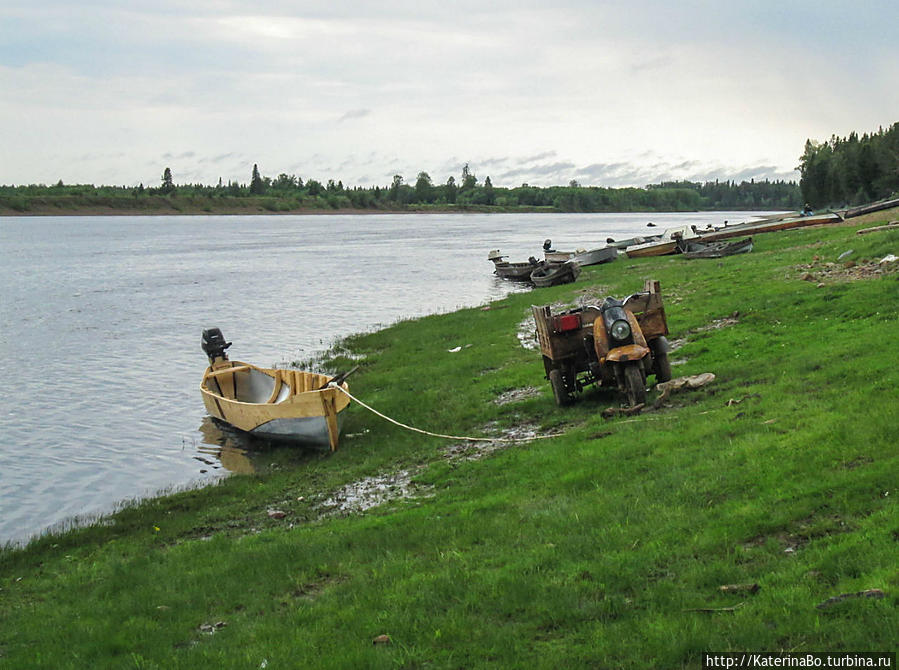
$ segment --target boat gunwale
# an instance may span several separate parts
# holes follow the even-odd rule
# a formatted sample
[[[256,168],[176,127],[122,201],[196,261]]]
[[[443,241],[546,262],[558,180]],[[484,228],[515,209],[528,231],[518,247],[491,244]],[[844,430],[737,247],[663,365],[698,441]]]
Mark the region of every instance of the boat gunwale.
[[[208,366],[200,385],[201,392],[215,398],[231,404],[253,407],[281,407],[296,403],[295,399],[305,396],[310,398],[314,394],[323,394],[327,392],[338,393],[335,388],[328,386],[318,389],[312,389],[305,391],[293,392],[280,402],[269,401],[258,403],[245,401],[229,398],[220,393],[215,392],[206,387],[206,379],[214,378],[237,368],[242,367],[236,372],[246,372],[250,370],[255,370],[268,375],[269,370],[274,371],[283,370],[291,372],[298,372],[305,375],[314,375],[320,377],[329,378],[329,376],[319,373],[283,368],[265,368],[239,361],[232,361],[232,368],[220,368],[217,372],[220,374],[210,374],[212,367]],[[346,381],[339,385],[345,391],[350,390]],[[343,407],[336,411],[342,411]],[[323,416],[321,415],[309,415],[313,416]]]

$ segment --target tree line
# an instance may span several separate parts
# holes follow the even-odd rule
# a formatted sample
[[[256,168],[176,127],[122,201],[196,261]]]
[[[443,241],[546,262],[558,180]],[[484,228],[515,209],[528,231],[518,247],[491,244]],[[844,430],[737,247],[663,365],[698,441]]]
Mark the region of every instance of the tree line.
[[[855,131],[844,138],[833,136],[826,142],[807,140],[800,161],[800,187],[804,201],[816,208],[857,205],[888,197],[899,191],[899,123],[894,123],[886,131],[882,127],[875,133],[865,133],[860,138]]]
[[[466,163],[458,179],[451,175],[444,183],[435,183],[427,172],[419,172],[411,184],[399,173],[385,186],[349,187],[330,178],[326,183],[283,173],[274,178],[263,176],[254,164],[249,183],[230,182],[213,184],[176,184],[171,168],[165,167],[159,186],[120,186],[66,185],[59,181],[56,185],[0,186],[0,203],[24,212],[30,198],[69,198],[72,203],[81,202],[138,210],[145,204],[163,199],[174,206],[187,203],[194,209],[216,211],[229,207],[245,209],[251,205],[275,212],[315,209],[398,210],[608,212],[799,209],[802,199],[798,183],[785,181],[721,181],[707,182],[673,181],[639,187],[614,188],[582,185],[573,180],[566,186],[537,187],[525,183],[516,187],[495,187],[489,175],[480,180]]]

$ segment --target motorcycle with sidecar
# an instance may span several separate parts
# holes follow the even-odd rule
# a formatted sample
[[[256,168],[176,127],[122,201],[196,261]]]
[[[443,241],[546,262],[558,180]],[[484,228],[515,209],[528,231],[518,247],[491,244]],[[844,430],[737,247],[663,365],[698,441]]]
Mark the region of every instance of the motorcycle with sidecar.
[[[657,382],[671,380],[667,323],[658,281],[646,280],[642,292],[633,294],[622,301],[608,296],[600,306],[581,307],[554,314],[549,305],[533,307],[537,337],[543,357],[546,377],[550,382],[556,403],[561,406],[570,403],[574,396],[590,385],[617,388],[626,398],[629,406],[645,403],[647,377],[654,374]]]

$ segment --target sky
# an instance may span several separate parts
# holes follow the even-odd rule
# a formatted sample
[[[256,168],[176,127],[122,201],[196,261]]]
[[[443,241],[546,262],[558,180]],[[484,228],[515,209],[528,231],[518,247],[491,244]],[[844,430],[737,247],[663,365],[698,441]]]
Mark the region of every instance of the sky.
[[[81,183],[156,186],[168,166],[176,183],[249,182],[255,163],[263,176],[293,175],[352,186],[388,185],[398,173],[409,184],[424,170],[436,184],[460,175],[465,163],[480,182],[488,175],[495,186],[583,184],[609,187],[638,186],[670,180],[794,179],[805,142],[886,128],[899,119],[899,4],[893,0],[755,0],[751,2],[644,0],[464,1],[217,1],[0,0],[0,184]]]

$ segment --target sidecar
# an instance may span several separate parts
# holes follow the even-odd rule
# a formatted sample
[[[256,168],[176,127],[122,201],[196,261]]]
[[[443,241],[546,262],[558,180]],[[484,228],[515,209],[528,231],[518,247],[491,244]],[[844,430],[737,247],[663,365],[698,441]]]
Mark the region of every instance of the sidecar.
[[[592,306],[572,309],[554,315],[549,305],[532,307],[536,328],[536,335],[542,353],[546,376],[550,382],[557,405],[566,405],[589,385],[624,388],[619,366],[606,360],[604,343],[596,344],[594,323],[601,315],[601,308]],[[646,280],[642,292],[631,295],[623,303],[624,310],[631,314],[636,325],[637,337],[644,340],[649,353],[630,366],[638,368],[645,396],[645,378],[653,373],[658,381],[667,381],[671,376],[667,342],[668,328],[658,280]]]

